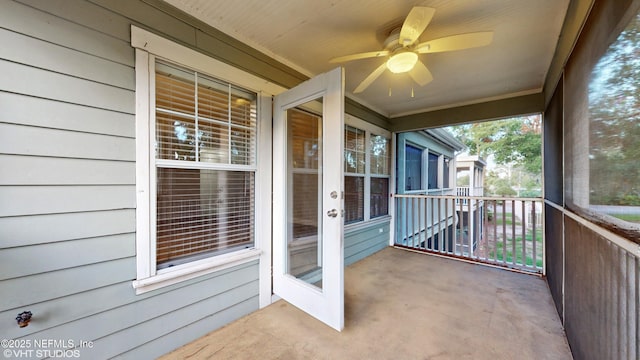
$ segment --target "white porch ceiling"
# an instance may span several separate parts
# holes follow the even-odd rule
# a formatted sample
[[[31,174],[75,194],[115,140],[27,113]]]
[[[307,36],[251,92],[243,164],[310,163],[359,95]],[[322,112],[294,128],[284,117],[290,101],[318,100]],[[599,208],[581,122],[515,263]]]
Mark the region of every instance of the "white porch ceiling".
[[[383,62],[383,57],[343,63],[346,70],[346,91],[351,98],[389,117],[394,117],[426,111],[540,92],[553,56],[568,6],[569,0],[377,0],[335,0],[327,1],[305,0],[164,0],[172,5],[237,39],[309,76],[317,75],[337,66],[328,61],[337,56],[384,49],[383,42],[389,32],[400,25],[412,7],[416,5],[434,7],[436,11],[432,21],[420,38],[420,42],[451,35],[481,31],[495,31],[492,44],[485,47],[444,53],[424,54],[419,57],[432,72],[434,80],[421,88],[406,74],[391,74],[388,70],[361,94],[351,94],[357,85],[372,71]]]

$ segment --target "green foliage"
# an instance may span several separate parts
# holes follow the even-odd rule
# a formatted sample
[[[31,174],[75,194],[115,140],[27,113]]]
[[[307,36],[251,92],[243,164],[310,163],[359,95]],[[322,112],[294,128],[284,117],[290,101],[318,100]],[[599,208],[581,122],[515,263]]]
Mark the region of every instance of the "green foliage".
[[[589,179],[591,203],[596,204],[623,205],[640,205],[640,167],[638,163],[640,156],[640,17],[638,15],[619,36],[594,68],[589,85],[589,144],[590,172]]]
[[[490,187],[487,192],[491,195],[497,195],[505,197],[514,196],[518,194],[513,188],[507,179],[498,178],[493,180]]]
[[[542,166],[541,149],[542,140],[541,135],[541,117],[537,115],[500,120],[455,126],[451,128],[452,133],[467,146],[471,155],[479,155],[486,159],[489,155],[493,155],[497,164],[517,164],[530,173],[539,174]]]

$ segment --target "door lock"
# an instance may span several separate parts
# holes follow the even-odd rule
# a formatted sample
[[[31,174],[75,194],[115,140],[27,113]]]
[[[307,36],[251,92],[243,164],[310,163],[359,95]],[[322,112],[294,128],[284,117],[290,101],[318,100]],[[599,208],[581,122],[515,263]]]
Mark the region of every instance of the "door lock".
[[[335,218],[336,216],[337,218],[338,213],[339,212],[335,209],[332,209],[327,212],[327,216]]]

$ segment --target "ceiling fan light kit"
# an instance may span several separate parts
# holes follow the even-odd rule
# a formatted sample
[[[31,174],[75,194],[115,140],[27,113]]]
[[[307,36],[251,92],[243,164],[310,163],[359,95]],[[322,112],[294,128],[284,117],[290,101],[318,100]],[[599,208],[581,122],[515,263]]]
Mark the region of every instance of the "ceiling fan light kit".
[[[415,52],[406,51],[404,52],[396,53],[387,60],[386,66],[391,72],[396,74],[403,73],[410,71],[415,65],[418,60],[418,56]]]
[[[419,54],[461,50],[489,45],[493,39],[493,31],[488,31],[454,35],[428,41],[421,43],[417,43],[419,37],[429,24],[435,12],[433,8],[416,6],[412,8],[400,29],[393,30],[384,43],[386,50],[375,51],[344,56],[334,58],[329,62],[344,62],[368,58],[389,56],[387,60],[366,77],[355,89],[353,93],[359,93],[363,91],[381,75],[386,69],[395,74],[407,73],[418,85],[423,86],[432,81],[433,77],[427,67],[419,59]]]

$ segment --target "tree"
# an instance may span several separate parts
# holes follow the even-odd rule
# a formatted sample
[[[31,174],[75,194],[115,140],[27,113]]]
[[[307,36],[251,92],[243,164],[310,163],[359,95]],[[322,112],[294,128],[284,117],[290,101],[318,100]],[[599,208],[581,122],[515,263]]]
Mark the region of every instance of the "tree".
[[[462,125],[451,127],[451,132],[468,147],[470,155],[479,155],[485,159],[493,155],[497,164],[504,165],[514,164],[522,167],[527,171],[533,174],[540,174],[542,165],[541,150],[542,139],[541,134],[541,117],[536,115]]]

